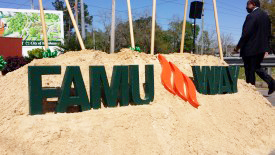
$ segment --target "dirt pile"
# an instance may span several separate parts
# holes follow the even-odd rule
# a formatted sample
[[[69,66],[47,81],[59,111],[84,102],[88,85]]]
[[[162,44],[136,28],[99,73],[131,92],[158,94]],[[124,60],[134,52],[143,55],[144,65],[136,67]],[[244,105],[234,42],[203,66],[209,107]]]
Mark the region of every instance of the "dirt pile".
[[[243,80],[239,80],[238,85],[239,92],[235,94],[209,96],[198,94],[198,100],[201,105],[197,110],[189,104],[167,92],[160,81],[161,66],[156,56],[139,53],[124,49],[118,54],[108,54],[98,51],[70,52],[53,59],[36,60],[28,65],[34,66],[47,65],[62,65],[62,75],[48,76],[43,76],[43,86],[60,86],[64,75],[65,66],[80,66],[87,90],[89,92],[89,65],[104,65],[109,78],[110,79],[113,65],[121,65],[140,64],[140,80],[144,83],[144,64],[154,64],[155,76],[155,100],[149,105],[112,108],[105,108],[78,113],[68,114],[52,114],[28,116],[28,83],[27,66],[0,78],[0,150],[1,154],[267,154],[275,149],[275,110],[266,99],[257,92],[254,86],[246,84]],[[173,61],[187,76],[192,76],[191,65],[226,65],[213,56],[202,56],[187,54],[164,55],[168,61]]]

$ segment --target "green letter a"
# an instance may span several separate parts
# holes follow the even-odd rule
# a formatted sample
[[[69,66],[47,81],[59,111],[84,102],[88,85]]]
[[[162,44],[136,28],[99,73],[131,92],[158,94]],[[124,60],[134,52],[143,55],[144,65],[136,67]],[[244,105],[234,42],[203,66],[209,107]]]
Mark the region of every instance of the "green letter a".
[[[82,76],[79,66],[68,66],[66,69],[66,70],[62,84],[61,90],[61,94],[60,98],[56,107],[56,112],[62,112],[60,113],[66,112],[68,107],[71,106],[76,105],[80,105],[82,111],[90,110],[91,108],[87,94],[84,82]],[[75,88],[76,96],[70,96],[71,84],[73,83]]]

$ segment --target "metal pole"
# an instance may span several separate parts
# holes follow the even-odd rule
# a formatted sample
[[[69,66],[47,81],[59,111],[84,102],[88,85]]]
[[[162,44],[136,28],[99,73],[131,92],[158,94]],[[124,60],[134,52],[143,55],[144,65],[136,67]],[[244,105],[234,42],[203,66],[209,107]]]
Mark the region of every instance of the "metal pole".
[[[85,47],[82,39],[78,28],[76,22],[74,18],[73,12],[72,12],[70,4],[68,0],[65,0],[68,10],[70,17],[72,21],[73,27],[74,25],[75,31],[77,36],[82,50],[85,50]]]
[[[48,41],[46,27],[45,19],[44,14],[44,10],[42,0],[39,0],[40,10],[40,16],[42,24],[42,28],[44,40],[45,49],[49,48],[48,47]]]
[[[186,30],[186,17],[188,6],[188,0],[186,0],[185,3],[184,15],[183,24],[182,33],[181,44],[180,53],[183,53],[184,49],[185,34]]]
[[[223,54],[222,44],[221,41],[220,32],[218,18],[217,8],[216,4],[216,0],[213,0],[214,14],[216,23],[216,27],[218,42],[219,48],[220,58],[223,62],[224,61]]]
[[[228,45],[226,45],[225,49],[226,47],[226,57],[228,57],[229,56],[228,51]]]
[[[193,37],[193,53],[195,53],[196,44],[195,46],[196,42],[196,17],[194,20],[194,29],[193,34],[194,32]]]
[[[130,0],[127,0],[128,9],[128,13],[129,23],[130,29],[131,43],[131,47],[134,48],[135,48],[134,34],[133,29],[132,17],[131,8]]]
[[[202,27],[201,40],[201,55],[203,55],[204,47],[204,0],[202,0],[203,4],[202,13],[202,22],[201,29]]]
[[[153,4],[152,17],[152,25],[151,40],[151,54],[153,55],[154,54],[154,50],[155,36],[155,30],[156,16],[156,0],[153,0]]]
[[[111,31],[111,42],[110,49],[110,53],[114,53],[115,45],[115,16],[116,18],[115,13],[115,0],[112,0],[112,16]]]
[[[31,0],[31,9],[35,10],[34,9],[34,2],[35,1]]]
[[[80,0],[81,6],[81,28],[82,32],[81,30],[83,39],[84,41],[86,38],[85,24],[84,9],[84,4],[83,0]]]

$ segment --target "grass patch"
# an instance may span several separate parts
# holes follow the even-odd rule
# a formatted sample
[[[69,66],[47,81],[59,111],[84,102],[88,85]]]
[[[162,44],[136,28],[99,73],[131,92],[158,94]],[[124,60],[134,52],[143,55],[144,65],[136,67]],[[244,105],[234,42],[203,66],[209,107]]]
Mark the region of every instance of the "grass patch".
[[[246,80],[245,79],[245,71],[244,67],[240,67],[239,77],[237,78],[242,79]],[[263,81],[256,73],[256,81],[259,82],[263,82]],[[272,71],[272,77],[275,78],[275,69],[273,66]]]

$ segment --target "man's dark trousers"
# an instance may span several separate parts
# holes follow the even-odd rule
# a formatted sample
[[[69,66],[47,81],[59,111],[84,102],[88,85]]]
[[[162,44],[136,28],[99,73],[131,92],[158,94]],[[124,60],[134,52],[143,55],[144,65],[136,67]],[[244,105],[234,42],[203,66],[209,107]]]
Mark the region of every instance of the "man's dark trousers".
[[[246,78],[246,82],[255,85],[255,73],[257,73],[257,75],[267,83],[270,88],[273,84],[273,78],[269,75],[267,73],[262,67],[261,69],[261,65],[260,65],[263,60],[265,53],[261,53],[253,56],[246,56],[242,57],[244,64]]]

